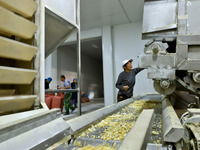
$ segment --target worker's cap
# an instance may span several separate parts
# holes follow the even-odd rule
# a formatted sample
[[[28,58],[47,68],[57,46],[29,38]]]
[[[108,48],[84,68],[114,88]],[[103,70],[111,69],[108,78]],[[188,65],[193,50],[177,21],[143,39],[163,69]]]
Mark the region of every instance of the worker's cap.
[[[122,68],[129,62],[131,62],[132,64],[133,59],[128,59],[130,60],[123,60],[122,63]]]
[[[50,82],[53,80],[51,79],[53,78],[49,77],[46,79]]]

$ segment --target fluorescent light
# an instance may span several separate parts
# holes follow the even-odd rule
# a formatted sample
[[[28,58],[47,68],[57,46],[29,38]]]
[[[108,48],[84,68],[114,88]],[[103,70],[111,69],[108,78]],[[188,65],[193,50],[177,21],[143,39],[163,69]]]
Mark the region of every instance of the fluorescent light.
[[[92,47],[96,48],[96,49],[100,47],[96,46],[98,45],[92,44]]]

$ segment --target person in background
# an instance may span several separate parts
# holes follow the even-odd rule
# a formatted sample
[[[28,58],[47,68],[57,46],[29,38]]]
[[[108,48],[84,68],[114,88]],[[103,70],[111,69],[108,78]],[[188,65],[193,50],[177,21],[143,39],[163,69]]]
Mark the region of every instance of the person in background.
[[[72,95],[72,92],[65,92],[64,95],[64,106],[66,111],[66,115],[70,114],[69,113],[69,109],[71,109],[72,113],[73,112],[75,108],[71,105],[69,101]],[[62,89],[71,89],[71,85],[69,80],[64,77],[66,76],[62,75],[61,74],[60,79],[63,83],[63,87],[59,88]]]
[[[87,94],[83,91],[81,93],[81,102],[86,103],[84,102],[89,102],[90,101]]]
[[[52,78],[51,77],[47,77],[49,78],[45,79],[45,90],[47,89],[51,89],[49,87],[50,82],[51,84]]]
[[[88,99],[88,95],[83,91],[81,93],[82,98],[83,97],[87,97]]]
[[[122,63],[122,68],[125,70],[119,74],[118,79],[116,83],[116,88],[120,89],[119,90],[117,98],[118,102],[122,101],[129,98],[133,96],[133,90],[136,80],[135,82],[135,77],[139,72],[143,70],[144,69],[138,68],[131,69],[133,68],[132,63],[133,59],[129,59],[131,60],[124,60]]]
[[[73,105],[74,103],[74,107],[77,108],[77,92],[72,92],[71,105]],[[71,82],[71,87],[72,89],[76,89],[78,85],[77,84],[77,78],[74,78],[72,84]]]

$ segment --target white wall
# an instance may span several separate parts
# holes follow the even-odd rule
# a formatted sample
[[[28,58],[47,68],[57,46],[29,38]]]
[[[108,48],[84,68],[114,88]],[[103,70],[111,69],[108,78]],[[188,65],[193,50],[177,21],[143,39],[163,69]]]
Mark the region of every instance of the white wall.
[[[138,56],[143,53],[144,49],[144,45],[145,45],[147,41],[141,39],[142,25],[141,21],[136,23],[119,25],[112,27],[111,33],[111,37],[109,37],[110,44],[103,38],[108,38],[109,35],[105,29],[110,27],[105,27],[101,29],[97,29],[82,31],[83,34],[86,39],[98,37],[102,35],[103,49],[110,51],[108,56],[105,50],[103,53],[103,60],[105,64],[103,69],[104,73],[104,79],[108,73],[109,77],[109,80],[104,81],[104,88],[109,87],[115,91],[111,94],[112,90],[105,90],[104,96],[105,102],[109,105],[116,102],[116,96],[118,91],[115,87],[115,83],[119,74],[123,70],[121,66],[121,62],[125,59],[134,58],[133,65],[136,68],[138,64]],[[93,83],[97,83],[102,86],[99,86],[99,93],[103,93],[103,85],[96,80],[100,80],[102,84],[102,76],[102,72],[98,71],[102,69],[96,69],[103,67],[96,60],[91,58],[88,56],[82,55],[82,84],[83,90],[87,91],[89,89],[85,89],[88,85]],[[58,70],[57,76],[59,82],[59,74],[65,74],[71,81],[76,75],[76,59],[73,58],[77,56],[76,55],[75,51],[69,50],[64,46],[59,49],[57,54],[58,62]],[[137,75],[136,80],[136,84],[134,90],[134,95],[151,92],[155,92],[153,85],[152,80],[147,79],[147,72],[148,71],[144,70]],[[108,95],[114,95],[114,98],[110,99],[112,98]],[[70,40],[72,43],[75,38]],[[107,57],[105,59],[104,53]],[[110,68],[111,65],[114,68]],[[47,71],[48,66],[46,66]],[[107,61],[110,59],[111,61]],[[107,63],[111,63],[107,65]]]
[[[104,105],[107,106],[112,105],[110,104],[116,103],[116,100],[114,94],[115,89],[113,85],[114,85],[113,78],[113,55],[112,38],[112,31],[110,26],[104,26],[102,30],[102,52],[103,66],[104,84],[104,103],[105,101]]]
[[[53,80],[52,81],[49,87],[51,88],[49,89],[55,89],[57,85],[57,50],[54,51],[54,52],[45,59],[45,78],[52,77]]]
[[[95,86],[95,97],[98,98],[103,97],[103,78],[102,63],[101,61],[89,56],[82,53],[81,60],[82,58],[81,64],[82,62],[81,68],[82,66],[82,77],[81,86],[82,90],[86,92],[88,95],[88,89],[91,85],[94,86]],[[59,84],[60,82],[60,75],[63,74],[72,82],[73,78],[75,78],[77,75],[76,71],[77,71],[76,67],[77,69],[76,54],[76,50],[74,50],[66,46],[62,46],[58,48],[57,53],[57,78]]]
[[[70,49],[65,46],[60,46],[62,47],[58,47],[57,52],[57,78],[58,84],[59,86],[63,86],[61,82],[60,81],[60,75],[65,75],[67,79],[71,82],[73,81],[73,77],[74,79],[77,75],[77,68],[76,64],[77,66],[76,57],[76,51],[72,49]]]
[[[138,56],[144,52],[144,45],[145,45],[147,41],[141,39],[142,23],[140,22],[136,22],[138,23],[127,24],[114,26],[113,29],[113,41],[114,61],[114,75],[115,81],[117,80],[119,73],[123,71],[121,63],[123,60],[132,58],[134,60],[133,63],[133,67],[137,67],[138,65],[138,60],[137,56]],[[134,95],[137,95],[143,93],[151,92],[155,92],[154,87],[153,89],[153,84],[152,80],[147,79],[147,71],[145,70],[138,74],[136,78],[136,82],[134,90]],[[116,88],[116,95],[118,90]]]
[[[45,60],[45,78],[51,77],[52,75],[52,55],[49,55]]]

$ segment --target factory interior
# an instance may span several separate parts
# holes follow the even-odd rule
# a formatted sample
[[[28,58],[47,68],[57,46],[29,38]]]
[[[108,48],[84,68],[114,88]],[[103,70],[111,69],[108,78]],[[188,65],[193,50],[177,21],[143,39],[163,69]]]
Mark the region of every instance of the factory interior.
[[[200,0],[17,0],[0,0],[0,150],[137,150],[200,150],[200,18],[196,17],[200,14]]]

